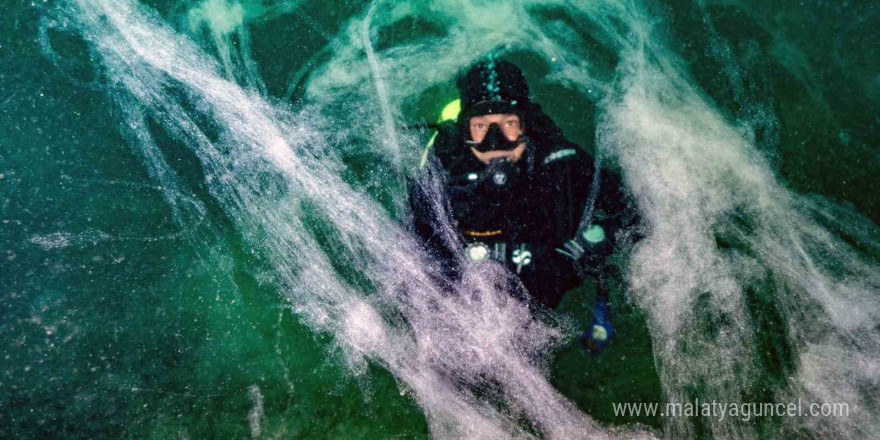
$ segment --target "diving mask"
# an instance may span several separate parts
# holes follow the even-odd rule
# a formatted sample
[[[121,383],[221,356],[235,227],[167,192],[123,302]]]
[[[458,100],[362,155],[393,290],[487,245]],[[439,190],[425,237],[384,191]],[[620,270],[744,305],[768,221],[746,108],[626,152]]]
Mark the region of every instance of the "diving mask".
[[[514,149],[520,144],[526,141],[525,136],[520,133],[519,137],[514,140],[510,140],[504,134],[500,126],[496,123],[491,123],[485,136],[479,143],[472,140],[466,140],[467,145],[480,152],[500,150],[510,150]]]

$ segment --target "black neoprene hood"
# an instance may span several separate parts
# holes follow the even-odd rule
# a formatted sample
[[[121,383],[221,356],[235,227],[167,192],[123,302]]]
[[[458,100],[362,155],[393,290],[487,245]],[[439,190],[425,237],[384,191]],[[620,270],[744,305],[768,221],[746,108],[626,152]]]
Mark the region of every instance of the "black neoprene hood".
[[[524,75],[520,69],[511,62],[491,59],[478,62],[471,67],[465,75],[459,78],[458,85],[460,92],[462,110],[461,116],[467,118],[478,115],[514,113],[527,109],[531,106],[529,89]]]

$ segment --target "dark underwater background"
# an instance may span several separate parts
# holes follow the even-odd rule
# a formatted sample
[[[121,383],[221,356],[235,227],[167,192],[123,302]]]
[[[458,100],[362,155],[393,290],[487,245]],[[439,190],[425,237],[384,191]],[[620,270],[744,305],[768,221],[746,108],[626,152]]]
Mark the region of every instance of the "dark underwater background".
[[[386,225],[405,222],[405,181],[414,174],[429,131],[407,129],[405,125],[435,121],[444,105],[456,97],[454,73],[491,52],[523,67],[535,99],[573,141],[605,159],[642,191],[646,218],[662,219],[667,192],[647,189],[668,183],[661,170],[682,166],[684,175],[715,159],[638,141],[638,132],[664,145],[707,145],[698,139],[742,139],[731,146],[730,173],[686,181],[681,194],[743,201],[712,220],[712,251],[723,256],[745,248],[729,265],[736,306],[724,307],[702,280],[680,295],[651,271],[651,249],[671,248],[662,237],[692,241],[686,219],[655,229],[630,277],[612,296],[618,336],[605,352],[595,358],[581,353],[573,339],[589,320],[593,282],[567,295],[548,334],[560,333],[534,363],[549,385],[584,421],[583,436],[697,438],[865,438],[878,435],[878,262],[880,98],[880,4],[868,1],[476,2],[392,2],[235,0],[110,2],[6,0],[0,8],[0,423],[0,437],[28,439],[377,438],[457,438],[448,420],[463,420],[470,411],[430,400],[436,388],[418,386],[393,355],[397,343],[364,348],[333,313],[327,322],[310,314],[312,289],[285,275],[285,263],[308,275],[313,265],[343,292],[380,291],[370,252],[359,247],[325,200],[298,201],[303,208],[289,215],[282,204],[303,185],[266,167],[262,157],[239,156],[276,120],[280,139],[315,146],[293,150],[315,162],[330,195],[349,187],[390,220],[368,237],[393,247],[399,235]],[[860,414],[824,422],[759,418],[733,425],[614,414],[611,402],[661,402],[713,395],[720,390],[743,401],[787,401],[807,393],[815,399],[851,401]],[[197,50],[199,70],[175,72],[175,64],[139,66],[149,53],[125,52],[113,29],[140,26],[178,43],[150,50]],[[559,438],[552,416],[511,410],[489,389],[461,401],[489,402],[502,433],[485,438]],[[222,79],[242,93],[233,97],[264,112],[264,120],[244,115],[216,117],[227,93],[199,94],[214,87],[200,76]],[[218,146],[215,153],[191,147],[195,126]],[[313,236],[316,245],[287,253],[275,243]],[[664,122],[652,102],[683,115]],[[690,269],[684,264],[669,269],[670,285]],[[362,294],[380,312],[397,308]],[[236,178],[254,183],[248,192],[236,192]],[[445,327],[426,325],[423,330],[443,339]],[[640,159],[661,171],[638,173]],[[639,117],[661,122],[626,128]],[[701,121],[692,136],[685,128],[692,117]],[[813,269],[775,275],[801,263]],[[734,190],[753,178],[755,191]],[[798,286],[797,275],[823,293]],[[236,174],[239,159],[252,174]],[[102,17],[115,9],[125,20]]]

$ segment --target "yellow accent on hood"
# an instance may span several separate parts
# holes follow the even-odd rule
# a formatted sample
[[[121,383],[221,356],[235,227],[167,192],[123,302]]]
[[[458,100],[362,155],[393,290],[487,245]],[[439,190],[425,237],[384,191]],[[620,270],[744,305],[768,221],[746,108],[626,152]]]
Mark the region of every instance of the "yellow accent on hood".
[[[464,231],[464,234],[469,236],[480,237],[485,237],[499,235],[502,233],[502,230],[494,230],[492,231]]]

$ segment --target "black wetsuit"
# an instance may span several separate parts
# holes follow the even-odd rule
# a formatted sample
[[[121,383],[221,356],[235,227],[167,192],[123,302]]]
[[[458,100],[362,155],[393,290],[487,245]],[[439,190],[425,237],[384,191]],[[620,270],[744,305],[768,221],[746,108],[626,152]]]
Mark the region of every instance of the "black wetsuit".
[[[528,151],[518,163],[525,170],[510,188],[499,192],[481,180],[487,165],[479,161],[464,143],[460,126],[455,124],[441,125],[428,165],[414,186],[411,199],[415,231],[424,241],[432,254],[443,263],[446,275],[454,278],[471,253],[481,257],[488,248],[489,258],[505,262],[513,273],[517,274],[533,300],[546,307],[554,309],[566,291],[579,285],[584,270],[578,270],[572,259],[555,250],[575,236],[594,182],[595,167],[593,158],[576,145],[566,140],[547,116],[540,115],[551,129],[530,131]],[[598,246],[600,255],[593,255],[593,265],[601,266],[613,247],[616,233],[623,225],[626,206],[620,188],[620,179],[616,174],[602,170],[592,223],[602,225],[606,238]],[[599,277],[603,269],[599,267],[586,267],[586,272]],[[450,237],[450,229],[442,226],[451,225],[458,238]],[[442,222],[444,216],[452,218],[453,222]]]

